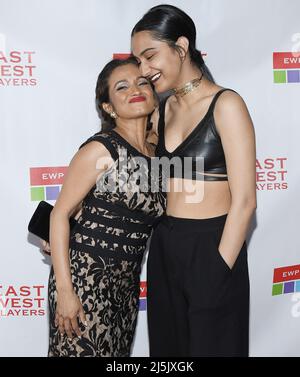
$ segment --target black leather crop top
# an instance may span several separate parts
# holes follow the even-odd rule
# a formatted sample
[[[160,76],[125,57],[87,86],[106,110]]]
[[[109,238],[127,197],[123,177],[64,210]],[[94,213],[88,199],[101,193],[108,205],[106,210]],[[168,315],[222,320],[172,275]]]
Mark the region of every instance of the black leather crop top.
[[[220,95],[227,90],[234,90],[225,88],[216,93],[209,107],[207,112],[203,118],[181,144],[171,153],[166,150],[165,143],[165,134],[164,132],[165,124],[164,120],[165,116],[165,107],[167,99],[165,99],[161,102],[159,110],[158,137],[158,143],[156,149],[156,156],[160,157],[167,157],[172,160],[175,157],[179,157],[183,169],[185,158],[190,156],[190,162],[185,166],[184,170],[176,169],[170,162],[170,172],[168,176],[172,178],[178,177],[182,178],[184,177],[195,180],[216,181],[228,181],[227,176],[213,176],[204,174],[221,174],[226,175],[227,173],[225,157],[221,141],[215,125],[213,113],[216,102]],[[197,163],[197,159],[203,161],[205,165],[198,169],[201,164]]]

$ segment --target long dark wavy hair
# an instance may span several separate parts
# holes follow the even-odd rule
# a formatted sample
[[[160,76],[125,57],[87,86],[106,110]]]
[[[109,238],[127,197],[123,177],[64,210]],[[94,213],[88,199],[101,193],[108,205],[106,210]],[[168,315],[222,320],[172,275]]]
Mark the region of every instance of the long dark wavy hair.
[[[216,83],[210,71],[203,60],[201,53],[196,47],[196,28],[192,19],[182,10],[172,5],[157,5],[159,6],[152,7],[138,22],[134,27],[131,34],[131,38],[136,33],[143,31],[149,31],[154,39],[166,42],[170,47],[178,51],[180,47],[175,44],[179,37],[183,36],[187,38],[189,42],[189,51],[191,62],[203,72],[204,77],[214,83]]]
[[[104,111],[103,106],[102,108],[103,103],[110,103],[109,92],[109,86],[108,82],[111,75],[116,68],[130,64],[132,64],[138,67],[138,63],[136,59],[132,56],[128,57],[130,58],[124,59],[114,59],[107,63],[100,73],[98,77],[95,91],[96,95],[96,101],[97,111],[99,112],[102,119],[102,130],[105,131],[112,129],[116,126],[115,120],[106,112]]]

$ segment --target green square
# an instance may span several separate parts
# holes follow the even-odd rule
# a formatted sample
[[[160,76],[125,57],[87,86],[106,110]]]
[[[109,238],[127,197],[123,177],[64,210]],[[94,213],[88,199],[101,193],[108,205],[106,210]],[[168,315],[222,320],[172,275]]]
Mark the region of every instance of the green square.
[[[274,284],[273,287],[272,292],[272,296],[279,295],[281,295],[283,291],[283,284],[281,283],[279,284]]]
[[[274,83],[285,83],[287,82],[286,71],[282,71],[274,70]]]
[[[39,201],[44,200],[45,196],[44,191],[44,187],[31,187],[31,201]]]

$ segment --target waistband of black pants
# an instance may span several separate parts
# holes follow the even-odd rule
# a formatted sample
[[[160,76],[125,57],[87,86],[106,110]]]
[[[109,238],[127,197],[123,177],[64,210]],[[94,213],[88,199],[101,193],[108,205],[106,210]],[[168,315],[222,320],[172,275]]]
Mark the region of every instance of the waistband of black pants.
[[[215,217],[202,219],[184,218],[175,217],[170,215],[164,214],[161,220],[162,222],[170,227],[175,228],[179,231],[205,231],[224,227],[228,214],[223,215]]]

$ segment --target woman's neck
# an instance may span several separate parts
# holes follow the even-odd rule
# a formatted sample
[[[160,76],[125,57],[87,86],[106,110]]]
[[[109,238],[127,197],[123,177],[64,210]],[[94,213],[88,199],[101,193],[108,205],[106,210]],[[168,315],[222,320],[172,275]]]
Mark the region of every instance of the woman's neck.
[[[191,81],[197,78],[200,78],[202,74],[202,73],[199,68],[196,67],[190,64],[183,64],[181,70],[180,74],[178,78],[175,83],[175,87],[172,89],[183,87],[186,83]]]
[[[206,95],[210,90],[214,84],[207,79],[203,76],[199,85],[191,91],[184,95],[185,96],[175,95],[173,96],[175,101],[180,105],[186,106],[190,106],[194,103],[199,99],[206,96]],[[181,88],[185,85],[193,80],[201,77],[202,73],[200,69],[189,63],[187,64],[183,64],[180,76],[176,83],[176,88],[177,90]]]
[[[147,116],[146,118],[130,119],[117,119],[116,124],[115,131],[116,131],[127,140],[130,144],[143,153],[145,152],[146,144],[147,120]]]

